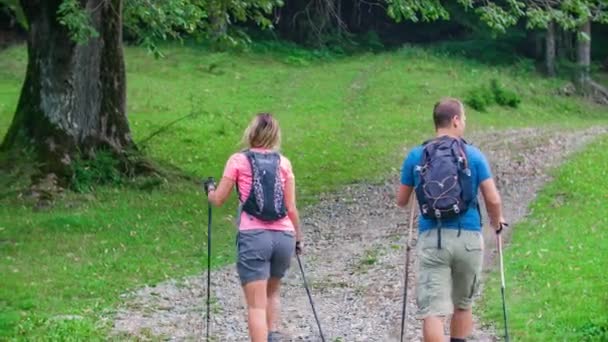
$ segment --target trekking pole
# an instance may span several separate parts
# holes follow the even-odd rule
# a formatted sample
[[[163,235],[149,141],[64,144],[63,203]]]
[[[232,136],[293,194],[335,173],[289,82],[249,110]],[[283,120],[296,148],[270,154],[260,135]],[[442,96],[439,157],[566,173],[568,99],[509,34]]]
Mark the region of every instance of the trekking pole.
[[[500,234],[503,228],[504,227],[509,226],[505,223],[501,223],[501,226],[497,233],[497,246],[499,257],[500,270],[501,282],[501,288],[502,304],[504,321],[505,337],[505,342],[509,342],[508,326],[507,321],[507,315],[505,295],[505,279],[503,259],[502,244],[502,239]]]
[[[411,240],[413,228],[414,218],[416,206],[415,196],[413,193],[410,199],[411,203],[410,208],[409,225],[409,229],[406,247],[405,277],[404,285],[403,304],[402,309],[401,328],[400,341],[403,342],[404,340],[405,326],[406,314],[407,300],[407,296],[409,273],[410,254],[411,246]]]
[[[208,202],[208,218],[207,241],[207,286],[206,317],[207,328],[206,331],[206,341],[209,342],[210,322],[210,293],[211,279],[210,275],[211,261],[211,249],[212,233],[211,229],[212,225],[212,207],[211,202]],[[213,177],[209,177],[207,182],[213,182]]]
[[[210,282],[211,276],[210,278],[211,256],[211,233],[212,211],[212,207],[210,202],[208,205],[208,226],[207,251],[208,255],[207,266],[207,307],[206,316],[207,322],[206,341],[209,341],[210,321]]]
[[[320,322],[317,315],[311,294],[306,280],[304,270],[298,253],[296,253],[296,257],[298,262],[299,268],[301,272],[302,277],[304,286],[308,296],[309,301],[311,305],[314,317],[319,330],[319,332],[322,342],[325,342],[325,340],[320,323]]]

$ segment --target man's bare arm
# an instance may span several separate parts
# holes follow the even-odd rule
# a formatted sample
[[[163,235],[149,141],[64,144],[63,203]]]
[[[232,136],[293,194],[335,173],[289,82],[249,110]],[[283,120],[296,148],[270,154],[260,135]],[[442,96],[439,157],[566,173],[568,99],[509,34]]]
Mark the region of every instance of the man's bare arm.
[[[490,223],[493,228],[499,231],[501,227],[501,223],[506,223],[502,213],[502,202],[494,181],[491,177],[480,184],[480,189],[483,196],[487,211],[490,218]]]
[[[400,207],[404,207],[407,205],[411,195],[413,188],[409,186],[405,185],[400,185],[398,190],[397,197],[397,205]]]

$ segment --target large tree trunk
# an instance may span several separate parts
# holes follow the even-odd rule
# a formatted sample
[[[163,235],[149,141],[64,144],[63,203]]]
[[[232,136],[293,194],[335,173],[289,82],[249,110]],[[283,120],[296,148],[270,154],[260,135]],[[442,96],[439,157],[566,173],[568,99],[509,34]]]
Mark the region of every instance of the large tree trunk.
[[[588,94],[591,81],[590,75],[591,47],[591,25],[589,20],[579,28],[577,40],[577,69],[575,77],[575,83],[579,92],[583,94]]]
[[[228,27],[227,11],[226,4],[222,2],[211,2],[206,9],[209,17],[210,26],[210,40],[215,44],[221,49],[225,48],[225,46],[221,46],[222,40],[226,37],[227,33]]]
[[[556,73],[555,66],[556,45],[555,44],[555,24],[551,21],[548,26],[545,38],[545,70],[548,76],[554,77]]]
[[[70,32],[58,22],[57,10],[63,0],[22,0],[21,4],[29,23],[27,72],[14,118],[1,147],[4,150],[32,147],[37,151],[44,173],[56,173],[60,178],[70,176],[72,160],[79,155],[91,156],[99,149],[108,149],[121,156],[134,147],[126,114],[126,83],[122,41],[122,0],[80,0],[81,5],[91,14],[91,24],[100,35],[80,45],[70,40]]]

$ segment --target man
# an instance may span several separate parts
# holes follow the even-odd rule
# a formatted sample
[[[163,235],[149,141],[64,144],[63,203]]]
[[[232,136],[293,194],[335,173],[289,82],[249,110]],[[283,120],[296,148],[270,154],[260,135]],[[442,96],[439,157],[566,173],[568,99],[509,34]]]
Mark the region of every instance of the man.
[[[466,116],[463,104],[458,99],[446,98],[435,104],[433,115],[436,131],[436,138],[412,150],[403,163],[400,185],[397,196],[397,204],[402,208],[408,204],[412,191],[416,191],[421,210],[417,251],[419,259],[417,289],[418,318],[423,320],[423,335],[426,342],[444,341],[443,321],[445,317],[453,314],[450,328],[451,342],[465,341],[472,331],[472,299],[478,289],[483,258],[483,243],[481,217],[477,200],[478,189],[482,193],[492,226],[499,233],[505,221],[502,215],[501,200],[492,177],[489,165],[483,154],[476,148],[465,143],[462,139],[465,130]],[[459,170],[453,175],[459,175],[460,183],[457,176],[440,176],[442,181],[429,180],[430,175],[437,175],[448,170]],[[446,208],[438,206],[447,201],[455,201]],[[447,196],[450,189],[457,189],[458,193]],[[455,184],[446,185],[443,181],[448,178]],[[435,189],[448,189],[442,192]],[[433,192],[441,194],[434,197]],[[462,151],[462,157],[457,152]]]

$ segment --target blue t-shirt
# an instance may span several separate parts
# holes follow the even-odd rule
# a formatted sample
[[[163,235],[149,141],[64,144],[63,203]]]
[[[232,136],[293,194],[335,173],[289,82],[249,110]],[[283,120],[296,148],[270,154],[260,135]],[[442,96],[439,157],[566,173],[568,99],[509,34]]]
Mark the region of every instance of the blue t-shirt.
[[[456,229],[461,228],[465,230],[481,231],[481,220],[478,207],[477,198],[479,186],[480,183],[492,177],[491,171],[487,160],[480,150],[475,147],[470,145],[466,145],[466,153],[469,166],[472,176],[473,196],[474,200],[469,207],[467,211],[458,218],[441,220],[441,228]],[[418,146],[412,150],[404,161],[401,172],[401,184],[412,187],[417,186],[420,181],[418,172],[415,171],[415,167],[422,162],[423,146]],[[438,227],[437,220],[425,218],[419,214],[419,231],[421,232]]]

